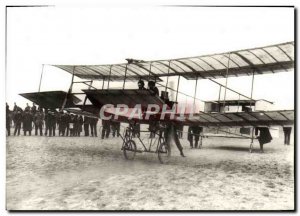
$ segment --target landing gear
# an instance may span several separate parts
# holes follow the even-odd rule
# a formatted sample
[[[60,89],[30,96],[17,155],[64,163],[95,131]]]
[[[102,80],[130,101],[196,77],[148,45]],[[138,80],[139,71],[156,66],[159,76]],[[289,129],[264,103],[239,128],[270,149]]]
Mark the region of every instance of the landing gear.
[[[126,141],[123,146],[122,148],[123,150],[124,157],[128,160],[133,160],[135,156],[136,152],[136,145],[134,141],[130,139],[131,140]]]
[[[168,162],[170,158],[171,152],[170,145],[169,145],[165,142],[161,142],[158,149],[158,158],[160,162],[161,163],[163,164],[168,163]]]

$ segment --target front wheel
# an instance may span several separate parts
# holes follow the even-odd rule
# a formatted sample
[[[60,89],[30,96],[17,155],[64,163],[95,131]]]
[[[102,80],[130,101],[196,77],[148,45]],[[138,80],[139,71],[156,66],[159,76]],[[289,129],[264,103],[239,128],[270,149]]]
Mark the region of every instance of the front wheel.
[[[128,142],[127,140],[123,146],[123,151],[124,157],[128,160],[133,160],[135,156],[136,152],[136,145],[134,141],[132,140],[128,140]]]
[[[158,158],[160,162],[160,163],[164,164],[168,162],[171,154],[170,144],[169,146],[166,142],[161,142],[158,149]]]

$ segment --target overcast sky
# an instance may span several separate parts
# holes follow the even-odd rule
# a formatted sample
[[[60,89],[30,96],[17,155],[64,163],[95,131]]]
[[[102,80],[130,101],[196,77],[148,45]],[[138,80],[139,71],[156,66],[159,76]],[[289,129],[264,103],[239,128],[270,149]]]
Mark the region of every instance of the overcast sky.
[[[70,74],[59,69],[49,66],[49,64],[105,64],[125,62],[125,58],[133,58],[147,60],[164,59],[195,56],[275,44],[294,40],[294,8],[233,8],[167,7],[61,7],[32,8],[7,8],[7,60],[6,83],[6,100],[12,108],[14,102],[23,107],[28,101],[22,98],[18,93],[33,92],[38,90],[40,77],[43,63],[44,69],[41,91],[52,90],[68,90],[71,79]],[[294,109],[294,71],[268,75],[259,75],[255,77],[253,98],[258,99],[266,99],[275,102],[277,109]],[[219,86],[207,80],[198,81],[197,96],[204,100],[213,100],[218,99]],[[251,89],[251,77],[228,78],[228,86],[249,96]],[[193,96],[195,82],[182,79],[180,90]],[[227,99],[238,99],[238,96],[227,92]],[[180,96],[181,101],[187,100],[185,96]],[[127,87],[136,87],[128,82]],[[217,82],[225,83],[225,79],[221,79]],[[176,80],[174,79],[172,85],[176,86]],[[82,86],[74,86],[79,90]]]

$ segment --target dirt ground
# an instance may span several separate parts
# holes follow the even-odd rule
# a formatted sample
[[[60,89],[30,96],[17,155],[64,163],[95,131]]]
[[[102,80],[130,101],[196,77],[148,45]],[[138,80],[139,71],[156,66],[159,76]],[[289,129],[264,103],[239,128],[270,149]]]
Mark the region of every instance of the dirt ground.
[[[172,156],[170,161],[167,165],[163,165],[158,162],[157,155],[148,153],[139,153],[133,161],[125,160],[121,151],[121,138],[110,138],[104,141],[97,137],[45,137],[31,136],[7,137],[6,206],[8,210],[290,210],[294,209],[294,144],[284,147],[282,133],[279,139],[275,139],[270,143],[265,145],[265,153],[258,153],[259,146],[256,140],[254,153],[249,153],[249,140],[214,138],[203,139],[203,149],[190,149],[186,139],[182,140],[186,157],[182,158],[175,146],[172,146]],[[146,136],[143,141],[149,142]]]

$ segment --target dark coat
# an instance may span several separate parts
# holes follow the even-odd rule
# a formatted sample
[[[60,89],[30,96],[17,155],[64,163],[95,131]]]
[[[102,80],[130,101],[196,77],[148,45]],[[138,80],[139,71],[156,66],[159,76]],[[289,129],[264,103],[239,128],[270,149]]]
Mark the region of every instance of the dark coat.
[[[109,129],[111,125],[111,121],[102,119],[102,124],[103,128],[105,128]]]
[[[28,112],[25,112],[23,118],[23,130],[26,131],[30,131],[32,130],[32,126],[33,118],[32,114]]]
[[[41,113],[36,113],[34,116],[34,123],[38,126],[42,126],[43,124],[43,114]]]
[[[50,113],[47,115],[48,119],[47,117],[49,127],[54,127],[56,123],[56,118],[55,114]]]
[[[98,120],[98,118],[91,118],[90,120],[90,124],[95,125],[97,124]]]
[[[78,132],[82,132],[83,118],[84,117],[80,116],[76,119],[78,119]]]
[[[37,110],[35,105],[34,104],[31,108],[31,111],[34,116]]]
[[[84,118],[83,123],[86,124],[90,124],[90,118],[88,116],[84,116]]]
[[[199,138],[201,133],[203,132],[203,127],[195,126],[189,126],[188,131],[188,139],[189,141],[193,139],[193,135],[194,136],[197,138]]]
[[[151,87],[150,89],[151,95],[155,96],[159,96],[159,92],[158,88],[154,86],[155,87]]]
[[[255,130],[255,134],[257,135],[259,130],[260,134],[258,138],[258,140],[261,145],[264,144],[271,142],[272,138],[272,137],[270,133],[269,128],[265,127],[257,127]]]
[[[14,116],[14,120],[16,124],[19,123],[21,123],[23,118],[21,113],[16,113]]]
[[[60,117],[60,124],[62,127],[66,127],[67,125],[67,121],[68,119],[67,114],[62,114]]]
[[[10,106],[6,105],[6,125],[9,126],[10,125],[11,117],[11,110],[10,112],[9,107]]]

